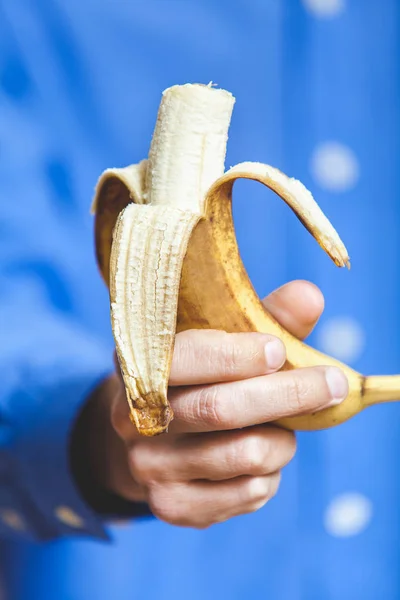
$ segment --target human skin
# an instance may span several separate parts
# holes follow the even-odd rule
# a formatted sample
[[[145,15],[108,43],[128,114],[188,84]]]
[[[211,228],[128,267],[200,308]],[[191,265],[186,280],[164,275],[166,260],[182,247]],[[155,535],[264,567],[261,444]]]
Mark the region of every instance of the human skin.
[[[342,401],[348,393],[348,383],[343,373],[332,366],[279,371],[285,360],[285,347],[276,337],[258,333],[228,333],[212,330],[189,330],[176,335],[168,395],[175,416],[168,433],[152,438],[141,437],[131,422],[122,379],[116,362],[116,372],[99,386],[91,402],[88,458],[97,485],[126,500],[147,503],[155,517],[170,524],[202,529],[235,516],[255,511],[265,505],[277,492],[282,470],[294,456],[296,448],[295,434],[270,424],[277,419],[319,410]],[[308,281],[294,281],[278,289],[262,302],[279,322],[294,335],[303,339],[311,332],[323,311],[324,299],[319,289]]]

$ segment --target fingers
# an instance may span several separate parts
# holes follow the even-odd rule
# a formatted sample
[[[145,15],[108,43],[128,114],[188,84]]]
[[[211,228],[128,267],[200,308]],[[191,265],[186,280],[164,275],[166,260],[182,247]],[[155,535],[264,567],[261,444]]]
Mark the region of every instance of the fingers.
[[[262,301],[267,309],[278,321],[282,326],[298,338],[303,339],[309,335],[315,326],[324,308],[324,299],[320,290],[313,284],[309,282],[300,280],[291,282],[279,288]]]
[[[271,335],[256,333],[229,333],[213,330],[189,330],[178,334],[176,338],[169,383],[171,386],[192,385],[231,381],[264,375],[276,371],[283,365],[285,358],[285,350],[281,341]],[[311,332],[322,312],[324,305],[324,299],[319,289],[311,283],[304,281],[294,281],[280,288],[267,297],[263,302],[268,311],[287,329],[296,337],[304,338]]]
[[[256,511],[266,504],[276,493],[280,482],[280,473],[258,477],[251,477],[245,476],[220,482],[199,481],[186,484],[152,485],[149,489],[149,504],[153,514],[161,520],[174,525],[198,528],[202,529],[227,520],[232,517]]]
[[[338,404],[348,395],[348,382],[342,371],[334,367],[314,367],[281,372],[236,382],[185,388],[171,388],[169,398],[176,418],[170,425],[170,431],[182,433],[190,432],[230,430],[273,421],[282,418],[320,410]]]
[[[273,372],[281,367],[285,360],[285,349],[282,342],[270,335],[257,333],[228,333],[215,330],[190,330],[179,333],[176,338],[169,383],[171,386],[192,385],[231,381],[253,377]]]
[[[295,437],[293,433],[279,428],[266,426],[258,426],[240,431],[213,433],[176,437],[170,436],[168,441],[160,436],[155,443],[145,440],[141,443],[134,443],[129,452],[129,463],[133,479],[145,487],[152,481],[165,482],[199,480],[221,481],[245,475],[254,476],[262,476],[280,471],[293,458],[296,447]]]

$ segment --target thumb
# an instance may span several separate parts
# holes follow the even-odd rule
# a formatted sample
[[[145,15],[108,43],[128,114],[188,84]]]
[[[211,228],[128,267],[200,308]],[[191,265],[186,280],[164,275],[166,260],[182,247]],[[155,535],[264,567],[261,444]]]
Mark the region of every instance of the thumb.
[[[308,281],[298,280],[287,283],[273,292],[263,300],[263,304],[270,314],[286,329],[293,335],[300,339],[304,339],[312,332],[322,313],[324,308],[324,297],[318,287]]]

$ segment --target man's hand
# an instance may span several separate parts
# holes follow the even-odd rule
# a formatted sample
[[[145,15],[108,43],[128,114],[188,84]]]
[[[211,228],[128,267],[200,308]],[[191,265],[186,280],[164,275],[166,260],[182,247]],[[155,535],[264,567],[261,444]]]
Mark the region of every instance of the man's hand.
[[[171,524],[201,528],[259,509],[277,492],[282,468],[291,460],[295,452],[295,437],[293,433],[268,424],[278,418],[319,410],[342,401],[348,393],[347,379],[338,369],[321,367],[278,372],[285,359],[285,348],[279,340],[268,335],[255,333],[230,334],[212,330],[191,330],[177,334],[170,378],[169,399],[175,414],[168,433],[154,438],[140,437],[129,419],[129,411],[122,382],[118,374],[108,385],[108,393],[102,395],[103,439],[97,438],[92,455],[100,485],[128,500],[147,502],[156,517]],[[297,281],[280,288],[264,301],[266,307],[284,327],[300,338],[306,337],[314,327],[323,309],[323,298],[319,290],[310,283]]]

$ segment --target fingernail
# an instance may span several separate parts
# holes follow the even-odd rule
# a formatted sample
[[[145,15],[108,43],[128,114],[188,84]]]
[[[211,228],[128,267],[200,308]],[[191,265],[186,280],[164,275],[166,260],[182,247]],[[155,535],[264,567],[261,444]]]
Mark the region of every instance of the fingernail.
[[[271,340],[266,344],[265,349],[265,353],[268,369],[277,369],[282,366],[285,360],[286,355],[285,348],[282,342],[278,340]]]
[[[343,372],[339,369],[335,367],[328,367],[325,372],[326,381],[332,398],[328,405],[329,406],[333,406],[339,404],[344,400],[348,393],[348,382],[346,377]]]

